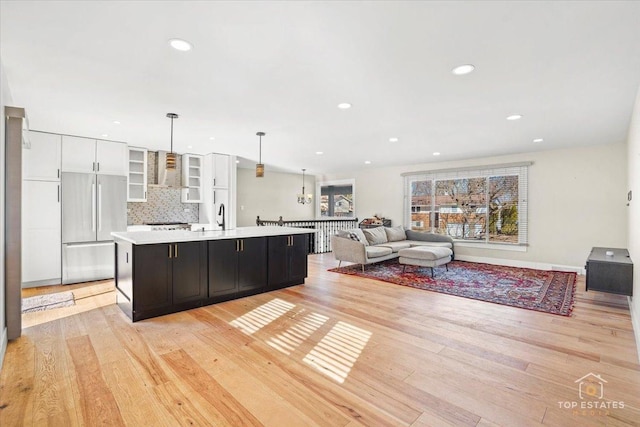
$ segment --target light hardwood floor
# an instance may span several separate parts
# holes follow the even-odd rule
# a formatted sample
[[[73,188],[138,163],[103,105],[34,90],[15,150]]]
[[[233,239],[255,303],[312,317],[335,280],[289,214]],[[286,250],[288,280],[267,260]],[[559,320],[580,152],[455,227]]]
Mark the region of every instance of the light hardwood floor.
[[[310,275],[305,285],[131,324],[116,305],[112,282],[24,291],[26,295],[72,289],[77,296],[76,306],[25,315],[23,337],[9,343],[0,378],[0,426],[38,425],[65,426],[87,425],[172,426],[184,425],[351,426],[417,426],[640,425],[640,371],[626,297],[584,291],[584,277],[579,278],[576,307],[570,318],[496,305],[326,271],[337,264],[331,254],[310,256]],[[578,411],[561,407],[562,402],[581,402],[575,380],[591,372],[605,379],[603,402],[623,402],[624,408]]]

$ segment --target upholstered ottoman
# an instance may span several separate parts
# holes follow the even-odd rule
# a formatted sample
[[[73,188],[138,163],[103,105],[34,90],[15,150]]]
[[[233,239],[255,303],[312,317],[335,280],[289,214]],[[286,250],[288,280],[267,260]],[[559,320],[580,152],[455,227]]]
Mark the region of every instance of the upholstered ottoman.
[[[431,268],[431,274],[434,278],[434,273],[433,268],[437,266],[444,265],[448,269],[447,263],[451,261],[453,253],[451,249],[442,247],[437,247],[418,246],[399,250],[399,263],[403,265],[403,273],[405,270],[407,265],[411,265]]]

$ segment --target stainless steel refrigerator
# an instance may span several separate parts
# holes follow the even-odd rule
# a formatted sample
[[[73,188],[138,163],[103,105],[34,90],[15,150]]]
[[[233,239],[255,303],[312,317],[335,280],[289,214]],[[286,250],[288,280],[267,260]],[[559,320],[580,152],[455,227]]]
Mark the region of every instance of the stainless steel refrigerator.
[[[101,175],[86,173],[76,173],[64,172],[62,178],[62,283],[66,284],[105,279],[114,278],[114,243],[110,233],[114,231],[126,231],[127,225],[126,201],[127,187],[127,178],[123,176]]]

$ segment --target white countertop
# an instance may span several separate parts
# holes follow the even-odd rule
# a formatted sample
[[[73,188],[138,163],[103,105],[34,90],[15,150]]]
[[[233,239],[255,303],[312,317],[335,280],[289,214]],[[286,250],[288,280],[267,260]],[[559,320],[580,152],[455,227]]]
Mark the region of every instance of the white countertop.
[[[254,226],[252,227],[240,227],[232,230],[204,231],[171,230],[163,231],[142,231],[120,232],[112,232],[111,234],[116,240],[120,239],[138,245],[169,243],[212,240],[273,236],[299,234],[315,233],[317,231],[313,229],[273,226]]]

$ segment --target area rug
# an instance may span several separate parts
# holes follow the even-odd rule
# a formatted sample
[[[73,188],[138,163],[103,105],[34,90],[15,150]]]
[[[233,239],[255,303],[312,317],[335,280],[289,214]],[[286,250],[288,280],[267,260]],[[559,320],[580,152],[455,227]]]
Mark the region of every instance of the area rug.
[[[459,261],[454,261],[448,264],[449,272],[443,266],[435,268],[435,278],[431,278],[430,268],[423,267],[408,266],[403,274],[403,266],[395,259],[365,266],[363,273],[359,264],[330,269],[329,271],[369,278],[406,286],[510,306],[564,316],[570,316],[573,308],[576,279],[576,273],[568,272],[536,270]]]
[[[22,313],[41,311],[75,305],[74,294],[70,292],[64,292],[40,295],[38,296],[23,298],[22,301]]]

